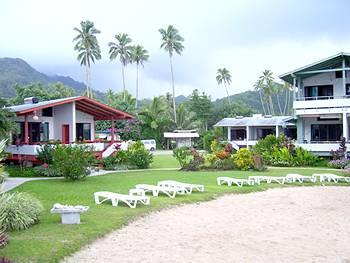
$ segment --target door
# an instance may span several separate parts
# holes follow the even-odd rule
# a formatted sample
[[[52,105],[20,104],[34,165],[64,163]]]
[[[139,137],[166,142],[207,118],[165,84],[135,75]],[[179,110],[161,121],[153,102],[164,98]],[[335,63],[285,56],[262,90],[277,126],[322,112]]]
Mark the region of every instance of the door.
[[[69,135],[69,126],[68,124],[64,124],[63,126],[62,124],[62,143],[65,144],[69,144],[70,140]]]

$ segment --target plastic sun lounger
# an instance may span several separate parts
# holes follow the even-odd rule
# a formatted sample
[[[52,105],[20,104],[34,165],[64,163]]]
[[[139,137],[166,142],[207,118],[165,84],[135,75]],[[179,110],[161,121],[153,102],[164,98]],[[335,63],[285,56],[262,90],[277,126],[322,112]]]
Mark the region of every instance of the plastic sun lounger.
[[[179,188],[171,187],[166,187],[154,185],[144,184],[138,184],[134,187],[137,189],[143,190],[146,193],[151,191],[153,196],[158,196],[160,192],[165,194],[169,197],[174,199],[179,190],[177,189]]]
[[[253,180],[256,183],[260,185],[261,182],[266,181],[264,182],[269,182],[270,178],[269,180],[270,177],[268,176],[249,176],[248,178],[249,180]]]
[[[248,179],[240,179],[229,177],[218,177],[217,180],[217,184],[220,185],[224,185],[222,184],[227,183],[228,186],[232,186],[232,184],[236,184],[238,187],[242,187],[245,184],[250,185],[254,185],[254,180]]]
[[[318,176],[321,183],[327,180],[328,182],[332,182],[332,181],[336,183],[341,182],[339,181],[343,181],[349,183],[350,183],[350,177],[339,176],[334,174],[314,174],[312,175],[316,181]]]
[[[192,193],[194,189],[200,192],[204,192],[204,185],[197,184],[193,184],[180,182],[173,180],[166,180],[158,182],[158,186],[173,187],[183,187],[185,188],[187,193]]]
[[[286,180],[286,177],[282,177],[268,176],[264,176],[266,177],[265,179],[267,183],[270,183],[275,182],[279,184],[284,184]]]
[[[118,206],[119,201],[123,202],[129,206],[131,208],[135,208],[138,202],[139,202],[145,205],[149,205],[150,203],[150,198],[143,195],[139,196],[139,195],[130,195],[120,194],[106,191],[102,191],[100,192],[96,192],[94,193],[95,203],[97,204],[101,204],[107,200],[111,200],[112,204],[112,206]],[[101,201],[100,198],[104,198]]]
[[[292,182],[294,183],[298,181],[300,183],[306,182],[307,181],[315,183],[316,181],[316,177],[300,175],[301,174],[287,174],[286,177],[287,182],[292,183]]]

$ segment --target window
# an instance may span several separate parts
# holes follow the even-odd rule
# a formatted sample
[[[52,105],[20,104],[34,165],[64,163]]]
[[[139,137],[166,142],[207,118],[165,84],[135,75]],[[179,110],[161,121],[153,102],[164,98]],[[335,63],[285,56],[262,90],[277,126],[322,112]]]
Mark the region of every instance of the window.
[[[42,110],[42,116],[48,117],[52,117],[53,115],[53,108],[51,107],[43,109]]]
[[[346,95],[349,96],[350,94],[350,84],[346,84]]]
[[[305,92],[305,96],[306,100],[321,99],[333,99],[333,85],[321,85],[319,86],[305,86],[304,88]]]
[[[262,139],[266,137],[266,136],[271,134],[275,134],[275,128],[258,128],[257,131],[257,139]]]
[[[80,141],[85,140],[91,140],[91,124],[89,123],[76,123],[76,140]]]
[[[342,125],[340,124],[312,124],[311,127],[311,140],[314,141],[338,141],[341,139],[342,131]]]
[[[45,142],[49,141],[49,123],[47,122],[43,122],[45,123],[40,123],[40,140],[41,142]]]
[[[335,74],[336,78],[343,78],[343,71],[336,71]]]
[[[231,129],[231,140],[242,140],[246,139],[246,130],[244,129]]]

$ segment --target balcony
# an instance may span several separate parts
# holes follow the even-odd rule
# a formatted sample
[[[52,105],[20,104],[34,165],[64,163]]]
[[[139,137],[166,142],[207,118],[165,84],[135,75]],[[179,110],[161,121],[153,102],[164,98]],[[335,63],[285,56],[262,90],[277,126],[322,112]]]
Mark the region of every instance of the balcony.
[[[296,111],[296,115],[309,114],[335,113],[341,113],[343,112],[341,108],[346,107],[350,107],[350,96],[320,96],[318,97],[306,97],[298,98],[293,102],[293,107]]]

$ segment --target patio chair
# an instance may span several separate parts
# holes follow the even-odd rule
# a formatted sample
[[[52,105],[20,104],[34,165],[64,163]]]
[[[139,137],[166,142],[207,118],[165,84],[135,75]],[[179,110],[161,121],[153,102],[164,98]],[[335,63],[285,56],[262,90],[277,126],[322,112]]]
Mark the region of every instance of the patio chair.
[[[311,176],[306,176],[298,174],[287,174],[286,177],[287,182],[292,183],[294,183],[298,181],[300,183],[302,183],[308,181],[314,183],[316,182],[316,178]]]
[[[179,189],[174,187],[166,187],[154,185],[146,184],[138,184],[134,187],[137,189],[140,189],[144,191],[146,193],[151,192],[153,196],[159,196],[159,194],[160,192],[165,194],[166,195],[171,198],[175,198],[176,195],[179,191]],[[185,191],[185,189],[183,189],[183,194]]]
[[[204,185],[197,184],[193,184],[180,182],[173,180],[163,180],[165,181],[161,181],[156,185],[163,187],[177,187],[184,188],[186,192],[187,193],[189,194],[193,192],[193,190],[196,190],[200,192],[204,192]]]
[[[119,201],[123,202],[131,208],[135,208],[138,202],[139,202],[145,205],[149,205],[150,203],[150,198],[145,196],[146,195],[132,195],[120,194],[106,191],[103,191],[99,192],[95,192],[94,194],[95,202],[96,204],[100,204],[104,202],[109,200],[112,202],[112,206],[118,206]],[[99,199],[102,198],[102,200]]]
[[[337,183],[343,181],[349,183],[350,183],[350,177],[339,176],[334,174],[313,174],[312,176],[317,180],[318,176],[320,181],[321,182],[325,181],[332,182]]]
[[[229,177],[218,177],[217,180],[217,184],[219,185],[223,185],[225,182],[228,186],[232,186],[232,184],[236,184],[238,187],[242,187],[245,184],[250,185],[254,185],[255,181],[251,179],[241,179]]]
[[[264,182],[269,182],[270,178],[269,180],[269,176],[249,176],[248,179],[251,180],[252,180],[259,185],[260,185],[261,182],[266,181]]]

